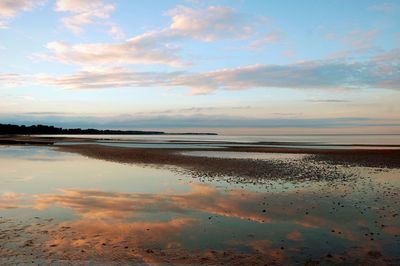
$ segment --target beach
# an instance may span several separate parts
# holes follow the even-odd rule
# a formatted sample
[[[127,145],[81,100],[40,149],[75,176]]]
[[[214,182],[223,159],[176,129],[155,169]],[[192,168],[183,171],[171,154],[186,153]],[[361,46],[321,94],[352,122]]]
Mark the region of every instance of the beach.
[[[0,162],[3,172],[1,179],[4,191],[0,195],[0,212],[1,264],[76,265],[194,265],[242,265],[323,264],[394,265],[399,263],[400,229],[398,208],[400,188],[400,150],[394,148],[328,149],[293,147],[287,148],[288,143],[273,143],[273,147],[243,143],[214,142],[210,148],[204,143],[172,141],[174,149],[165,145],[149,148],[127,147],[130,141],[103,143],[105,139],[85,138],[22,136],[1,138]]]

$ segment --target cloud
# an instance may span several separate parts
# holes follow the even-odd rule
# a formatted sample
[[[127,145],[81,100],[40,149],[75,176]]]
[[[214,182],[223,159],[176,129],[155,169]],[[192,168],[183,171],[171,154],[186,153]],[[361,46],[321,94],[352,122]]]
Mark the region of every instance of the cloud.
[[[83,0],[58,0],[55,5],[55,10],[59,12],[67,12],[71,14],[70,16],[64,17],[62,19],[64,26],[71,31],[75,33],[80,33],[84,31],[84,27],[91,24],[95,24],[106,21],[110,18],[110,14],[115,10],[115,5],[106,3],[102,0],[93,0],[89,1]]]
[[[212,41],[223,38],[245,38],[249,36],[253,33],[253,29],[249,24],[245,23],[245,16],[241,14],[232,8],[219,6],[211,6],[205,9],[195,9],[182,6],[179,6],[165,13],[172,17],[172,22],[169,27],[168,30],[179,35],[185,36],[204,41]]]
[[[117,64],[163,64],[173,66],[182,66],[183,64],[180,59],[176,54],[177,50],[176,48],[150,41],[148,36],[139,36],[121,43],[111,44],[100,43],[90,44],[71,44],[63,42],[49,42],[46,46],[51,52],[51,57],[61,62],[69,64],[96,65]]]
[[[125,219],[139,216],[145,213],[188,213],[192,211],[204,212],[229,217],[235,217],[246,220],[261,221],[270,221],[269,217],[259,211],[258,207],[254,207],[254,203],[262,200],[264,195],[256,192],[247,194],[245,197],[241,190],[233,190],[226,193],[208,185],[196,184],[192,184],[188,192],[177,194],[157,194],[108,192],[96,190],[64,190],[62,194],[54,195],[39,195],[37,202],[37,208],[42,209],[57,204],[67,208],[72,208],[77,213],[82,216],[90,218],[119,218]],[[209,201],[204,201],[205,197]]]
[[[257,49],[270,44],[274,44],[280,41],[282,37],[281,35],[282,35],[280,31],[274,31],[266,35],[262,38],[258,40],[254,41],[249,44],[249,48],[256,49]]]
[[[36,7],[46,2],[46,0],[2,0],[4,1],[0,1],[0,29],[3,28],[7,28],[8,21],[18,15],[18,13],[31,10]]]
[[[193,113],[197,113],[213,111],[234,110],[242,110],[251,109],[251,106],[237,106],[221,107],[211,106],[208,106],[204,107],[191,107],[187,108],[171,109],[164,110],[156,112],[145,112],[135,113],[135,115],[151,114],[167,114],[165,113],[172,114],[179,114],[186,113],[184,114]]]
[[[290,58],[295,57],[297,56],[297,52],[293,50],[287,50],[282,53],[285,57],[286,57]]]
[[[179,75],[179,72],[135,72],[122,68],[108,68],[106,69],[102,69],[83,71],[70,75],[58,78],[54,78],[50,76],[43,75],[38,77],[39,81],[42,83],[50,85],[61,86],[70,89],[95,89],[106,88],[129,87],[140,87],[169,86],[169,84],[173,78]]]
[[[0,88],[3,87],[15,87],[22,84],[25,80],[26,79],[24,76],[14,73],[0,73]]]
[[[125,87],[153,87],[186,88],[190,90],[192,94],[204,94],[219,90],[242,90],[260,88],[319,89],[363,89],[367,88],[374,89],[399,89],[400,65],[400,55],[393,52],[389,52],[365,61],[350,61],[345,59],[310,61],[284,65],[269,65],[263,64],[223,69],[200,73],[176,72],[138,72],[123,68],[109,68],[94,70],[88,70],[69,75],[58,77],[45,76],[40,78],[41,83],[60,86],[71,89],[91,89]],[[104,60],[111,60],[115,56],[114,60],[118,61],[122,54],[108,54]],[[93,46],[91,56],[85,60],[103,60],[95,56],[96,46]],[[69,46],[62,45],[55,49],[63,50],[64,56],[69,54]],[[62,58],[66,60],[75,60],[72,52],[70,57]],[[77,47],[72,50],[79,53],[81,48]]]
[[[352,31],[345,36],[344,41],[351,45],[353,47],[359,49],[368,49],[374,46],[374,42],[376,38],[379,33],[379,29],[373,29],[366,31],[358,29]]]
[[[0,194],[0,210],[3,209],[9,209],[24,208],[23,199],[24,194],[19,194],[12,192],[4,192]]]
[[[359,29],[355,29],[346,34],[342,39],[343,44],[347,47],[341,51],[335,53],[330,57],[337,58],[344,57],[353,55],[362,54],[370,54],[376,52],[380,52],[380,48],[375,45],[375,41],[380,32],[378,29],[364,30]]]
[[[46,45],[55,60],[70,64],[162,64],[177,67],[188,65],[176,54],[179,50],[175,45],[170,44],[180,40],[193,39],[204,41],[212,41],[225,38],[244,38],[252,33],[252,28],[246,23],[243,15],[228,7],[209,7],[205,9],[195,9],[179,6],[174,9],[167,12],[166,14],[171,17],[171,23],[166,27],[160,30],[149,31],[131,38],[124,42],[111,44],[104,43],[84,44],[69,44],[64,42],[58,41],[51,42]],[[82,25],[94,23],[92,17],[91,12],[97,12],[96,6],[99,5],[103,9],[112,10],[112,7],[105,8],[102,1],[73,1],[59,1],[56,10],[75,12],[79,15],[64,18],[64,24],[74,32],[80,32],[82,29]],[[124,36],[122,31],[116,24],[112,24],[108,33],[120,40]],[[104,11],[99,11],[99,17],[108,18],[108,13]],[[42,54],[34,56],[37,58],[48,58],[49,54]],[[69,3],[61,6],[59,3]],[[76,4],[77,8],[73,9]],[[92,3],[95,7],[91,7]]]
[[[351,102],[347,100],[337,99],[311,99],[306,101],[309,101],[307,102],[318,103],[346,103]]]
[[[399,63],[400,57],[400,48],[396,48],[389,51],[375,55],[373,58],[375,61],[382,62],[386,61],[390,63],[391,62],[395,63],[393,64]]]
[[[108,32],[113,38],[118,39],[124,39],[125,37],[125,35],[122,29],[118,26],[114,24],[112,26],[111,24],[110,30]]]
[[[373,88],[396,89],[400,89],[398,81],[400,74],[400,56],[395,57],[390,60],[376,60],[372,59],[365,61],[354,62],[343,59],[337,60],[331,60],[309,61],[299,63],[284,65],[254,65],[236,68],[218,70],[209,72],[180,77],[174,80],[173,84],[194,89],[203,88],[213,91],[222,89],[227,90],[241,90],[255,88],[281,88],[304,89],[336,89],[340,88],[353,89]]]

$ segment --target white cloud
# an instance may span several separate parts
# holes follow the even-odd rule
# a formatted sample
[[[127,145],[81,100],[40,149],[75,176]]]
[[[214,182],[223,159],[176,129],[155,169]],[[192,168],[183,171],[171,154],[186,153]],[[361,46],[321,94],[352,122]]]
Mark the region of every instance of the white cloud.
[[[59,12],[67,12],[71,14],[70,16],[64,17],[62,19],[64,26],[71,31],[75,33],[80,33],[84,31],[84,27],[91,24],[100,23],[106,21],[110,18],[110,14],[115,10],[115,5],[106,3],[102,0],[58,0],[55,5],[55,10]]]
[[[25,81],[25,77],[21,75],[14,73],[0,73],[0,88],[3,87],[14,87],[20,85]]]
[[[8,22],[11,19],[17,16],[19,14],[18,13],[31,10],[47,1],[45,0],[3,0],[1,1],[0,2],[0,28],[7,28]]]

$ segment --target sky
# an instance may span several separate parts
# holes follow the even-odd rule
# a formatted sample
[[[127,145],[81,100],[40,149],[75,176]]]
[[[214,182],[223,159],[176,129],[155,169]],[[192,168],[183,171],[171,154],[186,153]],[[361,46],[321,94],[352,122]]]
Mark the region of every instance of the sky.
[[[0,123],[25,124],[43,124],[67,127],[126,129],[154,129],[172,132],[216,132],[222,134],[400,134],[400,1],[354,0],[297,1],[289,0],[276,1],[264,0],[210,1],[188,0],[184,1],[72,0],[0,0]]]

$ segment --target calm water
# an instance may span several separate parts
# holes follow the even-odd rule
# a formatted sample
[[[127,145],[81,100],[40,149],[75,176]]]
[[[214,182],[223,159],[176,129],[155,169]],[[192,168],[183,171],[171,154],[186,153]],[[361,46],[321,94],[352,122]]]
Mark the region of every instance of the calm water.
[[[395,150],[400,149],[400,146],[376,146],[370,145],[366,146],[338,145],[331,144],[327,145],[320,145],[316,144],[302,145],[297,144],[291,145],[283,145],[257,144],[251,143],[247,144],[241,143],[221,143],[217,142],[213,143],[205,142],[207,143],[195,142],[159,142],[155,143],[141,142],[136,142],[137,140],[134,142],[130,142],[126,140],[117,140],[109,141],[97,140],[94,142],[89,142],[92,143],[99,144],[106,146],[116,147],[139,148],[145,148],[152,149],[150,148],[161,149],[219,149],[233,147],[241,147],[274,148],[280,148],[313,149],[376,149]],[[88,144],[88,142],[74,142],[70,141],[68,142],[56,142],[55,144],[56,146],[69,145],[75,145]]]
[[[0,243],[0,257],[14,259],[44,259],[47,263],[51,259],[85,259],[92,261],[103,258],[110,261],[134,258],[146,263],[170,260],[179,262],[189,258],[203,260],[206,254],[215,254],[205,259],[223,259],[217,256],[249,256],[254,259],[268,256],[281,263],[304,261],[314,258],[363,256],[369,252],[378,252],[386,258],[400,258],[400,223],[399,214],[400,170],[385,170],[362,168],[349,168],[342,170],[361,174],[362,178],[347,181],[295,182],[273,181],[262,184],[243,184],[221,180],[197,179],[161,168],[146,167],[142,165],[129,165],[90,159],[77,155],[57,152],[46,147],[14,147],[0,146],[0,239],[10,239]],[[233,159],[241,155],[228,154]]]
[[[302,143],[302,142],[318,144],[350,144],[373,145],[400,145],[400,135],[280,135],[258,136],[241,136],[219,135],[47,135],[45,136],[58,137],[64,136],[65,137],[88,138],[99,138],[115,140],[146,142],[167,142],[172,141],[217,142],[245,142],[249,143],[262,142],[287,142]]]

